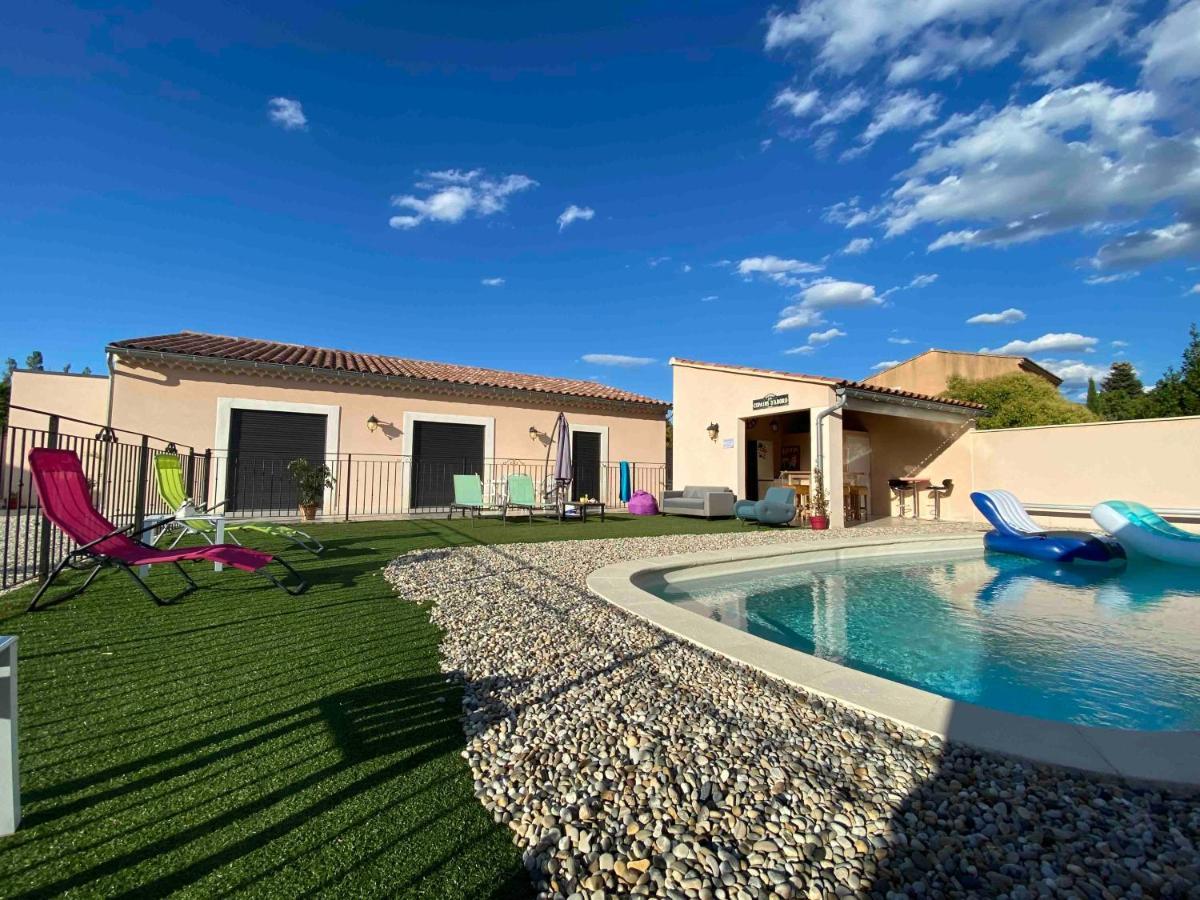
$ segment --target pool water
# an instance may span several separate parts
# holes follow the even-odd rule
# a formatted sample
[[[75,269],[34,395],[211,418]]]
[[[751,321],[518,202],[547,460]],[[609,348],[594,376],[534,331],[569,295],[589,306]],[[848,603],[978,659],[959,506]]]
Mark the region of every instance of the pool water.
[[[1200,730],[1200,571],[1142,563],[1115,571],[1039,562],[1009,555],[956,552],[797,566],[704,578],[687,578],[646,588],[664,599],[754,635],[846,666],[959,700],[1020,714],[1086,725],[1147,730]]]

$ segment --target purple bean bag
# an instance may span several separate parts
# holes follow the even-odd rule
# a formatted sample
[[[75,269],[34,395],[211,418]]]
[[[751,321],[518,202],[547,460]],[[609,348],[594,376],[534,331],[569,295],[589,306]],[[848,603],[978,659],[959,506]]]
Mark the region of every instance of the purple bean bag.
[[[659,514],[659,508],[655,497],[651,494],[647,492],[639,490],[633,494],[628,503],[628,512],[633,515],[650,516]]]

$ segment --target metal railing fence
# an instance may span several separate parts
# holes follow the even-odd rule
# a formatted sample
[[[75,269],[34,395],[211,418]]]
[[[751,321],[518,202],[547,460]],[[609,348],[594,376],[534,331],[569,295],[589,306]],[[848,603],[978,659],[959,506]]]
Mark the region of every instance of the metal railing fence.
[[[28,463],[29,452],[39,446],[72,450],[80,457],[98,509],[115,525],[143,524],[149,516],[174,513],[160,498],[155,479],[154,457],[173,452],[181,457],[186,488],[192,498],[212,506],[225,501],[224,514],[231,519],[254,518],[296,519],[299,501],[286,456],[198,449],[161,438],[13,405],[10,410],[20,414],[0,436],[0,590],[35,577],[45,577],[54,563],[73,547],[69,539],[42,516]],[[328,466],[334,485],[325,491],[317,513],[322,521],[444,516],[453,500],[453,474],[477,474],[483,483],[485,503],[497,507],[504,502],[508,477],[518,473],[531,477],[538,497],[549,500],[553,485],[553,463],[544,459],[427,459],[401,455],[344,453],[310,460]],[[601,461],[597,471],[578,473],[577,484],[613,509],[623,508],[620,462]],[[666,464],[629,462],[629,490],[649,492],[659,499],[667,486]],[[576,499],[580,491],[573,486],[568,499]]]

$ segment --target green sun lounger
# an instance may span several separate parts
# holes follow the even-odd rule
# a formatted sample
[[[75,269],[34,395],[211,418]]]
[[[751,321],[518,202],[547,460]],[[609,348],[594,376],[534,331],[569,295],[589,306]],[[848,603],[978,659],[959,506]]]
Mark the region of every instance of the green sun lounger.
[[[529,475],[520,474],[508,475],[507,482],[507,500],[501,509],[502,519],[506,524],[509,508],[528,511],[530,524],[532,524],[535,510],[537,506],[533,481]]]
[[[469,514],[474,518],[480,516],[485,507],[483,496],[483,489],[481,480],[477,474],[454,474],[453,479],[454,499],[450,506],[448,519],[452,519],[456,510],[461,510],[464,518]]]
[[[155,457],[154,461],[158,493],[163,502],[175,512],[191,502],[197,514],[214,514],[224,503],[211,507],[195,506],[185,487],[180,457],[170,453],[164,453]],[[275,523],[249,521],[244,522],[225,523],[224,534],[226,539],[238,544],[237,532],[255,532],[288,540],[298,546],[315,554],[320,554],[324,548],[320,542],[306,533],[287,525]],[[206,518],[176,518],[172,524],[182,529],[171,546],[175,546],[185,534],[198,534],[211,544],[215,542],[216,526]]]

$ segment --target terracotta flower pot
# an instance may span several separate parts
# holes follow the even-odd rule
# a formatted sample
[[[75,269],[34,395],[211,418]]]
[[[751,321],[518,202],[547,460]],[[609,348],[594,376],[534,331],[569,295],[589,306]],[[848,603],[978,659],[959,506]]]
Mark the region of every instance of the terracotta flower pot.
[[[815,515],[810,517],[810,527],[814,530],[827,530],[829,527],[829,521],[827,516],[817,516]]]
[[[305,522],[311,522],[315,521],[316,512],[317,508],[317,504],[305,504],[300,506],[300,510],[302,517]]]

